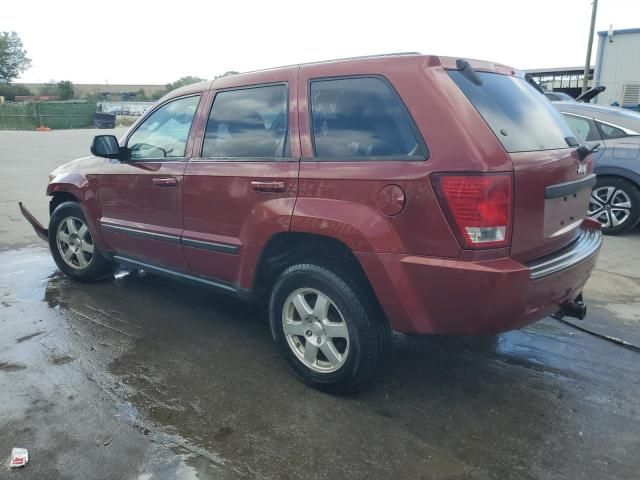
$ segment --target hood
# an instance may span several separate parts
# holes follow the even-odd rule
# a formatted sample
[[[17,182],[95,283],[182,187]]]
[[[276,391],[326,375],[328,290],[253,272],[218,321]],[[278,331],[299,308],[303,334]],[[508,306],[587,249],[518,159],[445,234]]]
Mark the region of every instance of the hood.
[[[81,173],[83,174],[88,172],[103,164],[107,159],[92,156],[88,156],[72,160],[55,168],[49,175],[50,181],[60,175],[71,173]]]

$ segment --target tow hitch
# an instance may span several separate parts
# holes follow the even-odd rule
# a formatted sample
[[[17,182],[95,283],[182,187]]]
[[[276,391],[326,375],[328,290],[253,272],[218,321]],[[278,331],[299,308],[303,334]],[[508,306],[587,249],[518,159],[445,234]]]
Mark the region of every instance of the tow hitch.
[[[562,304],[560,311],[552,316],[558,319],[561,319],[565,316],[575,318],[579,320],[583,320],[586,315],[586,306],[583,301],[582,294],[581,292],[573,301],[567,301]]]

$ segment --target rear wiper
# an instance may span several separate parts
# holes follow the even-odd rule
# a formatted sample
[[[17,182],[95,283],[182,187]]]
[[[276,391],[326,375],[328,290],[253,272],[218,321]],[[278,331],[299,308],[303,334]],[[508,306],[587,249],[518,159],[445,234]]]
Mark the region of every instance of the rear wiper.
[[[593,153],[598,151],[600,147],[599,143],[590,148],[585,145],[580,146],[577,150],[577,151],[580,163],[581,162],[589,155]]]
[[[469,80],[473,83],[479,86],[482,85],[482,81],[476,72],[466,60],[460,59],[456,59],[456,68]]]

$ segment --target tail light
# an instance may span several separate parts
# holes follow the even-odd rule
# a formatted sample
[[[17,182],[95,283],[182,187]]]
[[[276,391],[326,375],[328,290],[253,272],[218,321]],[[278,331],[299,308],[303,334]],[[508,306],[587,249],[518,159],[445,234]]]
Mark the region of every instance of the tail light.
[[[512,176],[507,174],[462,175],[447,174],[433,176],[433,184],[442,207],[449,218],[463,247],[472,249],[485,248],[494,248],[508,246],[510,242],[512,215]]]

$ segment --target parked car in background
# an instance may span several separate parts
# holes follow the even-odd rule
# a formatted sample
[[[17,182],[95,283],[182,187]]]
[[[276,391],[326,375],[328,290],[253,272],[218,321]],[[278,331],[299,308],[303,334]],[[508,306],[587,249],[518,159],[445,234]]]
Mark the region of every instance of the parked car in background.
[[[546,97],[551,101],[567,101],[571,102],[576,100],[575,99],[569,95],[563,92],[544,92],[545,97]]]
[[[580,140],[592,148],[598,147],[593,153],[594,171],[597,175],[597,182],[593,189],[589,206],[588,215],[602,223],[604,233],[613,235],[624,233],[635,227],[640,222],[640,114],[623,108],[600,106],[573,101],[567,102],[552,102],[555,107],[565,118]]]
[[[91,149],[93,156],[73,161],[53,171],[46,192],[51,196],[49,228],[45,229],[22,207],[24,216],[48,243],[58,267],[74,280],[95,281],[110,275],[116,263],[214,288],[224,293],[268,304],[272,337],[295,374],[313,387],[342,392],[359,388],[381,362],[393,330],[414,334],[489,334],[519,328],[553,314],[585,317],[582,290],[595,264],[602,240],[599,222],[584,217],[595,177],[588,148],[581,145],[560,115],[517,70],[495,63],[413,54],[403,54],[298,65],[223,77],[174,90],[161,99],[120,140],[108,135],[97,135]]]

